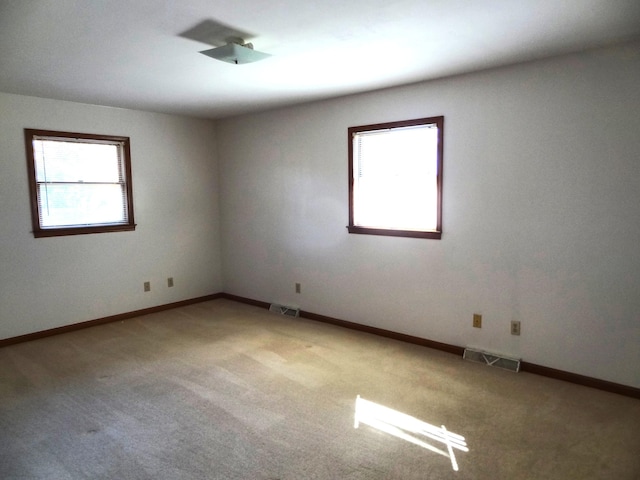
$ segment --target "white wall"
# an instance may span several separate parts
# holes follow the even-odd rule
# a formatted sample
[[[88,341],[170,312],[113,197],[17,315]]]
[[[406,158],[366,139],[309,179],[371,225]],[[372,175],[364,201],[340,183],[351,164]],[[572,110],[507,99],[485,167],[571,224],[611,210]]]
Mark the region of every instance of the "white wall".
[[[638,126],[640,107],[640,44],[614,48],[220,121],[218,127],[222,224],[223,273],[226,292],[264,301],[298,305],[304,310],[456,345],[477,347],[517,356],[534,363],[633,386],[640,388],[640,137]],[[445,114],[444,187],[444,233],[441,241],[348,234],[347,130],[349,126]],[[522,336],[509,335],[510,320],[522,321]],[[484,314],[482,330],[471,326],[473,312]],[[302,294],[294,294],[294,282],[302,283]]]
[[[217,165],[215,151],[215,129],[214,122],[120,109],[93,106],[0,93],[0,338],[6,338],[65,325],[220,292],[221,282]],[[32,234],[23,128],[32,128],[130,136],[131,146],[134,205],[137,228],[134,232],[125,232],[35,239]],[[152,292],[143,293],[143,281],[151,281]],[[175,287],[167,288],[165,279],[174,276]]]

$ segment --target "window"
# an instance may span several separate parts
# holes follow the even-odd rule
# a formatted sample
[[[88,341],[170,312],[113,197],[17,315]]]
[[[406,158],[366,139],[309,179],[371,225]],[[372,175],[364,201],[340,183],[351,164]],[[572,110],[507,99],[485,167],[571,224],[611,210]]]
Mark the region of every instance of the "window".
[[[123,137],[25,129],[25,138],[30,186],[33,232],[35,237],[43,237],[134,230],[135,226],[133,213],[129,137]]]
[[[349,176],[349,224],[347,228],[350,233],[399,236],[440,239],[442,232],[442,179],[443,157],[443,132],[444,116],[348,128]]]

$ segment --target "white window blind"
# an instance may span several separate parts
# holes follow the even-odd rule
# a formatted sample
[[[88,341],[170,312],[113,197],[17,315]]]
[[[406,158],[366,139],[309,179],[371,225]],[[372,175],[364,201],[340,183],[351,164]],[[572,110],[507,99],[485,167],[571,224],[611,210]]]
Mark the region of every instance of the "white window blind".
[[[48,228],[126,224],[128,220],[128,213],[125,171],[123,163],[123,143],[106,141],[40,136],[33,136],[33,144],[38,210],[41,228]]]
[[[358,132],[353,137],[354,163],[353,178],[354,225],[375,228],[420,231],[429,231],[436,230],[438,221],[438,129],[436,123]]]

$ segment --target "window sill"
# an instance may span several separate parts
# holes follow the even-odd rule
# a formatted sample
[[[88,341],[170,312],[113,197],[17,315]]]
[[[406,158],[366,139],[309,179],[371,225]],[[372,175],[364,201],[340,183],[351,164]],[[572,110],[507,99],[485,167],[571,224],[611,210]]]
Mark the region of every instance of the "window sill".
[[[124,225],[103,225],[87,227],[54,228],[48,229],[38,229],[33,231],[34,237],[38,238],[60,236],[78,235],[87,234],[103,233],[127,231],[134,231],[137,225],[133,224],[126,224]]]
[[[350,234],[358,234],[377,235],[386,236],[407,237],[414,238],[437,239],[437,240],[441,239],[442,233],[441,231],[423,231],[403,230],[383,229],[348,225],[347,228]]]

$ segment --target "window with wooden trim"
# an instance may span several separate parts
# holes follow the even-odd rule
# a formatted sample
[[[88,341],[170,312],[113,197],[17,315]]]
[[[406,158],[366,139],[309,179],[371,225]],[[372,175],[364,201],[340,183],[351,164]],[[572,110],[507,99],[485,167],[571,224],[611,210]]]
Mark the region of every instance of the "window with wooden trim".
[[[444,116],[353,127],[348,129],[349,183],[349,223],[348,228],[349,233],[399,236],[440,239],[442,234],[442,181],[443,159],[443,136]]]
[[[128,137],[25,129],[26,153],[30,187],[33,231],[35,237],[44,237],[135,230],[133,205],[130,154],[130,141]]]

